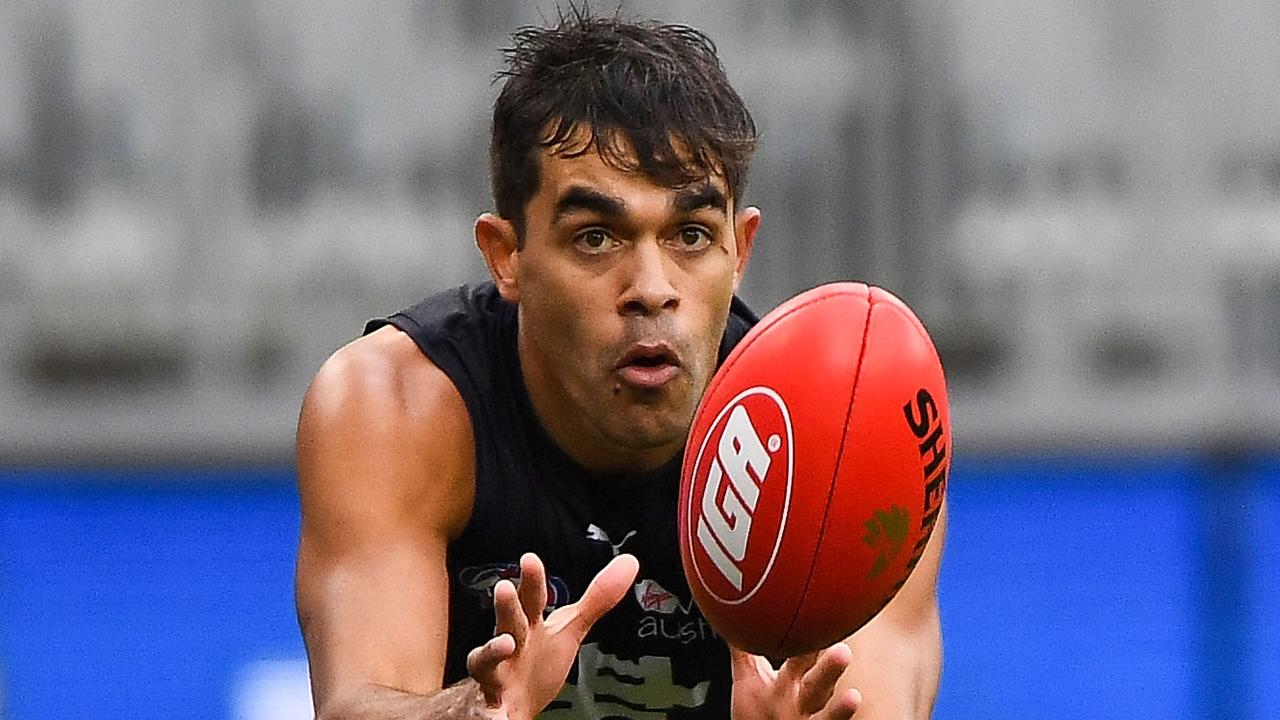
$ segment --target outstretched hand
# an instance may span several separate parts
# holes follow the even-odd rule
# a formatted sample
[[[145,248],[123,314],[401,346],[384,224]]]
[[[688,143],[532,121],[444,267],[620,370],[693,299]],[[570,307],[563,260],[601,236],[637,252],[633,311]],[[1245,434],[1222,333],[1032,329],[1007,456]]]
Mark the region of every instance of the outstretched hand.
[[[861,703],[861,694],[853,688],[836,693],[837,682],[852,660],[851,650],[843,643],[838,643],[822,651],[790,658],[776,671],[765,658],[730,647],[733,682],[731,715],[734,720],[799,720],[803,718],[815,718],[819,720],[847,720],[853,717]]]
[[[546,573],[541,561],[535,554],[527,553],[521,559],[521,576],[518,588],[508,580],[502,580],[494,587],[495,637],[468,654],[467,666],[470,676],[478,682],[491,718],[498,720],[529,720],[544,708],[560,691],[577,656],[580,644],[592,626],[624,597],[633,583],[638,570],[638,563],[633,556],[624,554],[616,557],[596,575],[578,602],[558,608],[544,619],[543,614],[547,604]]]

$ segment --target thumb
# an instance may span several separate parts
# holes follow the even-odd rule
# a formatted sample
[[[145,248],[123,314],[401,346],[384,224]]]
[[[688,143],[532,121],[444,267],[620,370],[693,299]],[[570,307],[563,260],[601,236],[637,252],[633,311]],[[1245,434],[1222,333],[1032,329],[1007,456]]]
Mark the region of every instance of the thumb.
[[[621,554],[615,558],[598,573],[589,585],[581,598],[575,605],[577,612],[576,622],[577,628],[583,635],[607,612],[621,601],[633,584],[638,571],[638,562],[635,557],[629,554]]]

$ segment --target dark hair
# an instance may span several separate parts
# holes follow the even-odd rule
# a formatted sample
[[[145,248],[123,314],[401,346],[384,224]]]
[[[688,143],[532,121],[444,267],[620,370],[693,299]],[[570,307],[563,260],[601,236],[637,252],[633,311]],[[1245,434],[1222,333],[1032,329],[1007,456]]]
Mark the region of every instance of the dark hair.
[[[496,78],[506,80],[494,105],[490,151],[493,196],[497,213],[512,222],[523,237],[526,205],[539,186],[540,151],[546,147],[570,157],[594,150],[611,166],[638,171],[664,185],[679,187],[715,173],[723,173],[731,198],[740,198],[757,137],[754,121],[736,91],[730,86],[711,40],[699,30],[681,25],[626,21],[618,17],[593,17],[586,8],[572,5],[554,28],[523,27],[513,35],[513,46],[504,50],[507,65]]]

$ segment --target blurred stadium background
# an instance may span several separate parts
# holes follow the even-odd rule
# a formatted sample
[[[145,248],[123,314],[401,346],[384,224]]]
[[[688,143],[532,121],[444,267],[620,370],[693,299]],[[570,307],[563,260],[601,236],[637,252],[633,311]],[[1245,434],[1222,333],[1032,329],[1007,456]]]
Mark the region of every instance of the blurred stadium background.
[[[760,310],[821,281],[859,278],[904,296],[932,328],[950,375],[959,451],[951,487],[952,521],[941,587],[947,654],[937,718],[1266,718],[1280,705],[1280,531],[1280,190],[1280,6],[1271,0],[1153,2],[1014,0],[704,0],[699,3],[624,1],[623,12],[690,23],[710,32],[764,133],[747,199],[763,208],[765,223],[743,295]],[[368,4],[282,0],[23,0],[0,3],[0,718],[189,718],[275,720],[310,717],[302,646],[292,615],[291,568],[298,523],[290,455],[296,410],[310,373],[367,320],[483,272],[469,239],[472,217],[489,206],[485,158],[492,75],[509,31],[555,13],[554,3],[507,0],[382,0]]]

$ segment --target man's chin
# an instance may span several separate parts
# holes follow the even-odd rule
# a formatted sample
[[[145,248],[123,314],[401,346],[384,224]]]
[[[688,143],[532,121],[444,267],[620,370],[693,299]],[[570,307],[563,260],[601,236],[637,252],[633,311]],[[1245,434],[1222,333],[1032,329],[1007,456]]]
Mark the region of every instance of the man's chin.
[[[653,452],[682,447],[685,441],[689,425],[689,421],[672,416],[661,418],[648,417],[635,419],[631,422],[619,422],[612,425],[609,434],[612,441],[621,448],[639,453]]]

